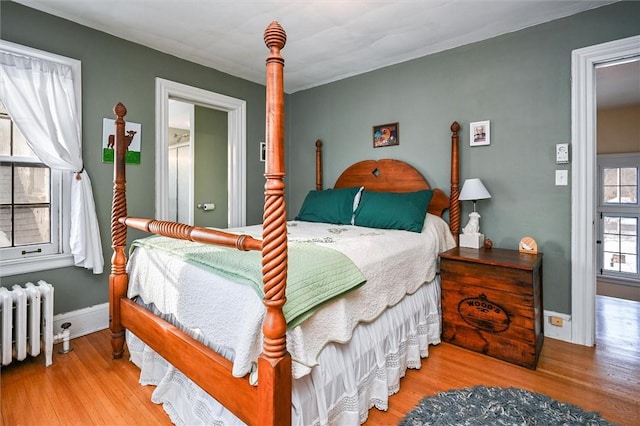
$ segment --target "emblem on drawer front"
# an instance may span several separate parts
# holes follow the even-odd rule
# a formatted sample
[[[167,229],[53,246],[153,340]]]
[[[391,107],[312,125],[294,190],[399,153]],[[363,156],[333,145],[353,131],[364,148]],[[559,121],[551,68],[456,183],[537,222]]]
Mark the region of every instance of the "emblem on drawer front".
[[[458,312],[460,316],[465,322],[474,327],[491,332],[497,333],[505,331],[509,328],[510,324],[509,314],[499,305],[490,301],[483,293],[477,297],[461,299],[458,305]]]

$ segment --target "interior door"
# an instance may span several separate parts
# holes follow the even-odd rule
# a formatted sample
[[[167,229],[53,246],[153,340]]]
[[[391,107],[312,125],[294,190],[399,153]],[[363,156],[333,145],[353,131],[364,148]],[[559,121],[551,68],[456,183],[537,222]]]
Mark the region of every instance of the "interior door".
[[[227,134],[226,163],[224,167],[227,174],[226,180],[227,220],[223,222],[235,227],[246,225],[246,193],[245,189],[246,171],[246,101],[187,85],[156,77],[156,133],[155,214],[157,220],[170,220],[169,197],[169,147],[174,134],[172,130],[172,102],[177,101],[189,104],[193,107],[197,105],[226,113],[227,120],[226,124]],[[192,189],[188,193],[191,198],[188,203],[189,220],[184,223],[193,224],[194,211],[199,203],[193,197]],[[192,188],[194,181],[193,172],[195,167],[191,167],[188,181]],[[187,128],[191,130],[191,124],[195,121],[190,118],[188,126],[179,129]],[[185,134],[179,131],[174,133],[178,136]],[[219,211],[219,205],[214,209]]]
[[[194,214],[194,225],[205,227],[228,228],[228,222],[228,124],[227,112],[204,107],[196,105],[193,131],[194,167],[194,200],[196,207]]]

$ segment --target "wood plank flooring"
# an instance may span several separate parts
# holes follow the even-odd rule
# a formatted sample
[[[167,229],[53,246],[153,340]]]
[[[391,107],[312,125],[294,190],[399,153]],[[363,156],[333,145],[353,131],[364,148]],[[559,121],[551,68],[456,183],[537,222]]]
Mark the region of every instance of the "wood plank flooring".
[[[409,370],[401,383],[401,391],[390,398],[390,406],[387,412],[371,409],[366,426],[396,424],[424,397],[442,391],[481,384],[493,386],[512,386],[546,394],[557,399],[578,405],[588,410],[598,411],[611,422],[621,425],[636,425],[640,416],[640,303],[598,296],[597,304],[598,320],[596,347],[590,348],[547,338],[543,346],[537,370],[530,370],[444,343],[430,348],[430,355],[420,370]],[[127,360],[111,361],[109,335],[107,330],[72,340],[73,351],[65,355],[54,352],[54,365],[45,369],[42,356],[2,368],[0,378],[0,425],[171,425],[163,409],[149,400],[153,387],[138,385],[139,370]]]

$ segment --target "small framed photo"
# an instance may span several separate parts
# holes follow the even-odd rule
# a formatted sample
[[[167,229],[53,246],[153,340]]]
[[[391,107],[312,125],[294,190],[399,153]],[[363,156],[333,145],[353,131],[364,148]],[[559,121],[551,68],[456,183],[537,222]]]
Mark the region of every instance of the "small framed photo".
[[[261,162],[265,162],[266,160],[266,142],[260,142],[260,158],[259,158]]]
[[[481,146],[490,144],[490,121],[481,121],[479,122],[474,122],[470,123],[470,146]]]
[[[399,122],[373,126],[373,146],[374,148],[390,146],[399,145]]]

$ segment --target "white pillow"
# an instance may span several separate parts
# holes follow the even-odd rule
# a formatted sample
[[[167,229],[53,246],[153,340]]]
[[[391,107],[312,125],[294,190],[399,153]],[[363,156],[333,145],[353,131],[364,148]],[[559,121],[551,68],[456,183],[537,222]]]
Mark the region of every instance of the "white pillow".
[[[354,225],[355,216],[355,212],[357,208],[359,205],[361,199],[362,193],[365,189],[362,185],[354,197],[353,206],[353,214],[351,220],[351,225]]]

